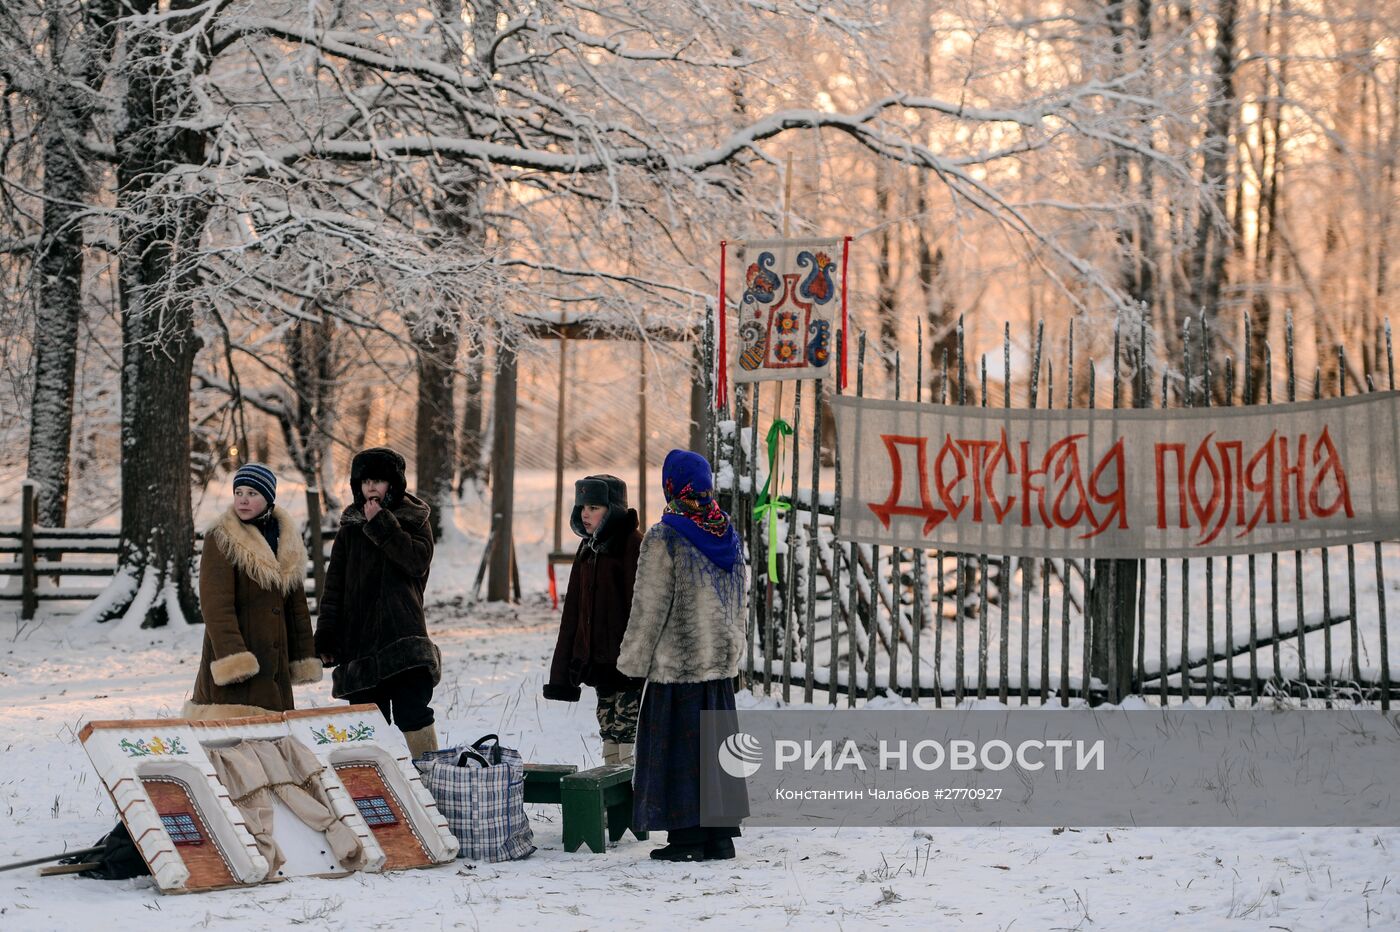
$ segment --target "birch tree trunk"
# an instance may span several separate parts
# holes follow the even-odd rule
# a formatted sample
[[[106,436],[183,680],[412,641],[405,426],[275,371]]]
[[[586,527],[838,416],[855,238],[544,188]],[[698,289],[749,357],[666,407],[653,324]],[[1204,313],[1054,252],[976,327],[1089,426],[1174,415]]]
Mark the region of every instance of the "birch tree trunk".
[[[918,276],[927,333],[925,370],[929,402],[939,402],[944,390],[944,360],[955,358],[957,331],[957,304],[952,295],[951,277],[946,270],[946,257],[941,246],[936,246],[930,232],[932,220],[929,215],[928,178],[921,172],[916,178],[916,193]],[[922,75],[925,90],[933,85],[931,18],[934,14],[933,5],[926,0],[922,25],[921,57]],[[948,390],[951,399],[951,385]]]
[[[1279,235],[1285,147],[1280,103],[1287,99],[1288,26],[1291,15],[1288,2],[1284,0],[1278,21],[1279,36],[1274,42],[1273,9],[1269,12],[1265,33],[1266,55],[1278,55],[1277,64],[1264,70],[1264,102],[1258,123],[1259,151],[1254,161],[1258,180],[1258,202],[1255,227],[1254,282],[1251,315],[1256,331],[1266,336],[1270,331],[1274,308],[1273,293],[1278,284]],[[1262,341],[1255,341],[1260,344],[1252,350],[1249,361],[1251,395],[1247,403],[1259,404],[1265,397],[1266,359]],[[1243,213],[1243,204],[1236,211]]]
[[[1223,220],[1228,211],[1230,139],[1238,104],[1235,91],[1236,50],[1235,45],[1239,0],[1219,0],[1219,7],[1212,16],[1215,26],[1211,78],[1211,98],[1207,113],[1201,181],[1210,208],[1201,210],[1196,225],[1189,281],[1190,306],[1179,315],[1182,321],[1203,312],[1210,334],[1217,334],[1221,294],[1226,276],[1227,236]],[[1212,339],[1212,371],[1223,372],[1222,339]]]
[[[464,335],[463,368],[464,392],[461,431],[458,449],[458,472],[456,493],[461,496],[468,481],[479,482],[484,476],[482,456],[484,451],[483,434],[483,387],[484,353],[481,341],[475,334],[469,332]]]
[[[1087,609],[1091,640],[1091,675],[1106,686],[1108,702],[1117,703],[1133,689],[1132,659],[1136,633],[1139,566],[1138,560],[1096,559]],[[1149,245],[1144,236],[1150,233],[1150,201],[1146,203],[1149,216],[1145,222],[1142,208],[1122,212],[1115,232],[1120,255],[1119,274],[1123,291],[1148,314],[1155,297],[1151,292],[1152,275],[1144,254]],[[1111,39],[1111,77],[1117,80],[1132,69],[1131,34],[1126,19],[1126,0],[1108,0],[1104,12]],[[1122,146],[1113,149],[1114,183],[1125,201],[1133,202],[1146,193],[1136,189],[1131,173],[1132,157]],[[1129,366],[1143,364],[1135,334],[1128,333]],[[1131,378],[1134,406],[1142,405],[1141,379]],[[1137,34],[1143,44],[1150,35],[1150,8],[1146,25],[1140,24]],[[1115,384],[1115,406],[1119,403]]]
[[[286,340],[287,361],[295,393],[294,409],[283,409],[280,419],[288,452],[308,488],[320,489],[320,506],[323,514],[335,514],[338,499],[325,480],[327,442],[332,433],[335,405],[335,345],[336,329],[334,317],[321,308],[317,308],[321,318],[317,321],[299,320],[288,329]]]
[[[37,523],[51,528],[66,525],[69,492],[71,445],[79,328],[83,312],[84,241],[81,220],[92,191],[80,146],[92,118],[87,93],[100,79],[101,67],[110,54],[116,3],[112,0],[90,3],[81,20],[75,22],[59,4],[49,7],[48,51],[55,81],[42,126],[44,193],[42,224],[34,270],[35,280],[34,383],[30,419],[28,478],[37,481]]]
[[[516,419],[518,363],[516,337],[509,333],[501,333],[496,344],[496,363],[494,383],[492,460],[491,465],[491,501],[492,513],[487,601],[511,601],[512,566],[514,551],[512,538],[514,475],[516,452]]]
[[[898,331],[896,315],[895,239],[891,225],[888,221],[891,198],[891,168],[882,162],[876,166],[876,216],[881,225],[877,238],[878,246],[877,268],[876,313],[879,325],[881,359],[887,376],[893,379],[894,371],[893,353],[898,349]]]

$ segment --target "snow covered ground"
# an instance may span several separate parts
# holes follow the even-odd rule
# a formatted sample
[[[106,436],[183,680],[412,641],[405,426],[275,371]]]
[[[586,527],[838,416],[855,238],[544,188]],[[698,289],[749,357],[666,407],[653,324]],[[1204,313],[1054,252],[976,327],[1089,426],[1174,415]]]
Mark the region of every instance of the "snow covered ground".
[[[1178,927],[1260,929],[1400,928],[1400,830],[1070,829],[747,829],[734,862],[680,865],[652,862],[646,854],[664,839],[625,840],[604,856],[562,851],[557,807],[530,807],[539,851],[528,860],[332,880],[298,880],[251,889],[162,897],[147,878],[118,882],[37,876],[33,867],[0,874],[0,930],[54,930],[93,925],[150,930],[204,928],[501,928],[543,923],[556,929],[693,927],[708,921],[744,928],[1164,929]],[[92,843],[115,823],[114,809],[76,737],[86,720],[174,715],[192,687],[202,633],[198,628],[120,636],[56,612],[23,627],[8,606],[0,612],[0,791],[0,863]],[[530,760],[596,765],[601,749],[590,702],[569,706],[539,699],[556,628],[540,572],[522,573],[527,599],[518,607],[476,605],[467,598],[480,553],[478,529],[465,513],[435,561],[429,621],[446,666],[435,704],[444,741],[469,741],[495,731]],[[522,542],[521,565],[532,565],[550,546],[547,511]],[[328,682],[296,690],[298,706],[331,704]],[[773,700],[740,695],[750,705],[771,705]]]

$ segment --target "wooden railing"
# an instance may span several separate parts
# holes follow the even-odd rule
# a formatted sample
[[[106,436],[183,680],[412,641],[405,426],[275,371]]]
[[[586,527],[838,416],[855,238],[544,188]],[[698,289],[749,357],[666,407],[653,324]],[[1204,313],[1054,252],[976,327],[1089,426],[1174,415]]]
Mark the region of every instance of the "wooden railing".
[[[74,601],[89,600],[99,595],[116,572],[120,538],[119,531],[103,529],[41,527],[37,522],[36,483],[27,480],[23,485],[19,526],[0,526],[0,555],[12,555],[9,563],[0,556],[0,600],[21,601],[21,619],[33,619],[41,601]],[[306,590],[315,611],[315,596],[324,577],[327,545],[335,536],[335,530],[321,527],[318,495],[312,489],[308,499],[311,521]],[[73,578],[98,578],[104,586],[72,586]],[[56,582],[52,587],[40,587],[40,580],[47,576]],[[7,580],[18,576],[21,581],[17,591]],[[202,547],[203,534],[196,535],[196,552]]]

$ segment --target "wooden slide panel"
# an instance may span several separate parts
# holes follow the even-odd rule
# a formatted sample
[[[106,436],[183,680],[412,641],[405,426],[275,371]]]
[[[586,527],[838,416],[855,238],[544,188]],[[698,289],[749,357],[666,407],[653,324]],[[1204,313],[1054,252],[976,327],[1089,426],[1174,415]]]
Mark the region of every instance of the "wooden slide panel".
[[[390,824],[375,824],[367,819],[370,828],[386,856],[384,870],[398,870],[431,866],[435,863],[414,830],[397,796],[384,780],[378,767],[374,763],[350,762],[335,765],[336,773],[353,800],[369,797],[382,797],[395,820]]]
[[[143,778],[142,783],[158,814],[162,816],[186,814],[190,816],[199,839],[196,843],[176,843],[175,850],[184,862],[190,874],[185,889],[194,890],[239,886],[216,841],[205,823],[203,815],[183,783],[173,778]]]

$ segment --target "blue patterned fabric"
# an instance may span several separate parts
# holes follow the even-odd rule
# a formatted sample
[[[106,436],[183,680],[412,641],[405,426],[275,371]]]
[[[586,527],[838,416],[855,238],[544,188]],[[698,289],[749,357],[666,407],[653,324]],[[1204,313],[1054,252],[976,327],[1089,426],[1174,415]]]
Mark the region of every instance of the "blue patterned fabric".
[[[518,751],[500,746],[493,734],[471,745],[428,753],[414,762],[435,801],[460,845],[458,857],[494,862],[524,858],[535,851],[533,832],[524,808],[524,762]]]
[[[741,552],[739,538],[728,515],[721,510],[713,498],[713,480],[710,465],[703,456],[690,451],[676,449],[671,451],[664,460],[662,473],[663,489],[667,504],[660,521],[675,529],[721,570],[728,571],[739,561]]]
[[[733,681],[726,678],[698,683],[667,684],[650,682],[646,685],[639,717],[635,755],[634,790],[634,824],[638,829],[671,831],[698,827],[701,821],[701,711],[735,711]]]

